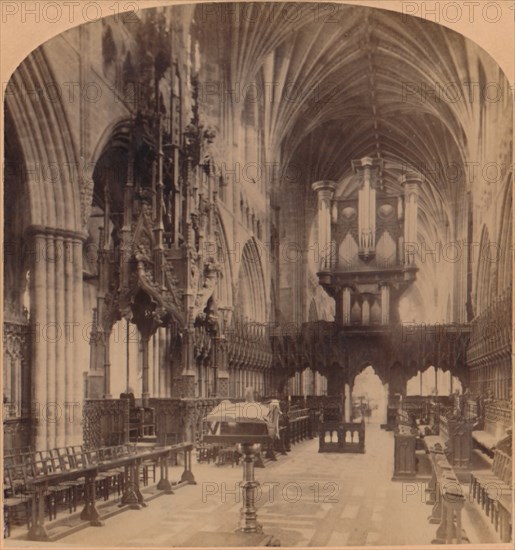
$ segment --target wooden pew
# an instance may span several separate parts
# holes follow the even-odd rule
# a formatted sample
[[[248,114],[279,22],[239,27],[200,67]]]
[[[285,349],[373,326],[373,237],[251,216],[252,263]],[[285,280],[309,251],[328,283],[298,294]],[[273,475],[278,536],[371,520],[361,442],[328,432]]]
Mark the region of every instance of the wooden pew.
[[[461,516],[464,505],[465,499],[461,485],[446,457],[442,447],[434,435],[425,439],[432,467],[432,477],[429,483],[428,490],[430,497],[425,503],[433,506],[429,519],[430,523],[438,524],[435,538],[431,543],[440,544],[459,544],[465,542],[469,542],[462,528]]]
[[[512,481],[512,438],[511,434],[496,444],[491,472],[477,471],[471,471],[470,492],[474,500],[476,500],[500,534],[502,542],[510,542],[511,538],[512,516],[513,512],[512,503],[513,488]]]
[[[287,414],[289,427],[290,445],[312,437],[311,422],[309,411],[307,408],[301,409],[295,407],[291,407]]]

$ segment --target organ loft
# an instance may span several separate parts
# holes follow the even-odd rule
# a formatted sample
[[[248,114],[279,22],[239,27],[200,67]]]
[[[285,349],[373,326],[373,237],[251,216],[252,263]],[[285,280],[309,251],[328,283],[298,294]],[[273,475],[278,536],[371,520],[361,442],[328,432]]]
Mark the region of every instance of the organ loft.
[[[401,295],[415,279],[417,270],[414,253],[417,236],[417,196],[422,177],[415,174],[404,176],[400,183],[402,191],[398,194],[387,193],[381,181],[382,162],[369,157],[351,163],[357,175],[357,187],[352,194],[337,195],[337,185],[328,181],[313,183],[313,189],[318,193],[318,226],[321,239],[329,253],[323,257],[319,275],[320,284],[335,300],[335,322],[342,327],[381,327],[385,329],[399,322],[398,307]]]
[[[34,48],[4,79],[3,407],[4,533],[7,548],[29,540],[77,546],[195,547],[281,545],[285,547],[508,543],[512,541],[512,301],[513,75],[487,44],[413,14],[340,3],[201,3],[176,5],[171,1],[73,26]],[[398,491],[426,485],[425,494],[407,495],[410,522]],[[68,83],[85,92],[70,99]],[[486,93],[470,95],[470,81]],[[440,488],[452,482],[451,500]],[[444,94],[454,82],[452,101]]]

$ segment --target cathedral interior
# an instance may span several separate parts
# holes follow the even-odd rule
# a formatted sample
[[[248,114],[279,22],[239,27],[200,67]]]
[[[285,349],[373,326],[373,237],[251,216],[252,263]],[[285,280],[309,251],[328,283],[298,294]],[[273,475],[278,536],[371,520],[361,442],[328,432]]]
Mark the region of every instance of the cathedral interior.
[[[187,4],[130,12],[77,26],[50,39],[28,55],[13,73],[5,92],[3,343],[4,542],[61,540],[68,545],[217,546],[218,536],[232,546],[350,546],[358,544],[509,543],[512,539],[512,282],[513,88],[494,59],[471,40],[443,26],[388,10],[332,4],[272,4]],[[217,484],[242,481],[243,501],[222,497]],[[258,482],[277,483],[276,495],[252,505]],[[244,404],[254,403],[260,413],[249,419]],[[430,497],[413,496],[425,483]],[[235,413],[215,416],[225,403]]]

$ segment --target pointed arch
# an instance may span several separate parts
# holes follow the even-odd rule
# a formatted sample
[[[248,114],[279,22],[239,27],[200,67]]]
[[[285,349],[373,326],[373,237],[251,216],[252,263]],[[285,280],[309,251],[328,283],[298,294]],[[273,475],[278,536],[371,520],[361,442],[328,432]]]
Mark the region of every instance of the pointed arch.
[[[512,247],[512,228],[513,222],[512,218],[513,212],[513,207],[512,203],[513,199],[513,174],[510,172],[507,177],[501,204],[502,206],[498,239],[500,258],[497,275],[497,294],[501,294],[511,285],[512,275],[512,257],[511,253]]]
[[[479,250],[478,252],[479,256],[477,266],[476,287],[475,292],[477,305],[476,310],[477,314],[481,313],[487,307],[490,302],[491,286],[491,262],[489,258],[490,250],[490,240],[488,228],[484,225],[482,229]]]
[[[311,300],[309,307],[308,320],[308,322],[316,322],[319,318],[318,314],[317,305],[315,298],[313,297]]]
[[[237,314],[245,319],[263,323],[267,320],[267,307],[266,290],[263,266],[255,239],[251,238],[244,245],[241,255],[241,265],[239,270],[238,283],[238,290],[236,308]]]
[[[233,272],[231,263],[229,259],[229,255],[228,242],[226,233],[221,216],[218,212],[216,217],[217,229],[216,245],[217,251],[217,260],[223,267],[220,273],[216,289],[218,307],[231,307],[233,303]]]
[[[23,161],[28,186],[30,221],[32,225],[76,231],[82,231],[86,222],[85,207],[93,184],[84,172],[84,166],[80,164],[75,141],[61,98],[48,91],[60,89],[42,48],[37,48],[24,60],[13,74],[7,86],[5,97],[6,120],[16,120],[17,137],[23,154]],[[41,92],[37,98],[27,97],[30,90],[46,90],[46,94]],[[5,133],[6,142],[10,139],[9,131]]]

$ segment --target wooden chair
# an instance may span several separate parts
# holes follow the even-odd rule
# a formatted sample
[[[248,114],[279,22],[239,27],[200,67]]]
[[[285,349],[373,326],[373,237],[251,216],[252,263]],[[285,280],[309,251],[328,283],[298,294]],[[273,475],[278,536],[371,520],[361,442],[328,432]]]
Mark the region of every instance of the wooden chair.
[[[32,500],[32,495],[27,493],[25,480],[20,480],[18,471],[13,467],[4,467],[4,495],[3,499],[4,521],[4,538],[8,538],[11,534],[12,525],[16,522],[17,524],[23,521],[30,529]],[[20,512],[22,515],[23,520],[20,520]]]
[[[101,495],[106,502],[109,499],[111,476],[108,472],[99,472],[96,477],[95,481],[96,487],[96,495]],[[83,458],[86,466],[90,466],[102,464],[103,462],[100,457],[100,452],[96,449],[84,451]]]
[[[53,496],[53,500],[54,520],[56,517],[57,511],[60,506],[67,507],[70,513],[73,513],[74,490],[74,482],[69,481],[65,481],[54,485],[49,485],[48,490],[49,494]],[[42,453],[42,459],[46,461],[46,470],[45,474],[63,472],[60,458],[57,449],[52,449]]]
[[[72,480],[63,483],[70,487],[71,494],[70,511],[76,511],[78,503],[84,495],[85,483],[84,479]],[[59,459],[61,471],[71,471],[79,469],[74,459],[73,452],[71,455],[68,448],[55,449]]]
[[[125,467],[113,467],[113,468],[102,474],[107,481],[108,486],[107,489],[107,499],[104,494],[105,501],[109,498],[110,490],[112,488],[116,491],[118,496],[122,494],[124,485],[125,471]],[[101,462],[106,463],[116,460],[120,455],[118,451],[119,446],[114,446],[112,447],[102,448],[98,450],[98,455]]]

